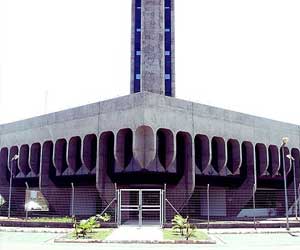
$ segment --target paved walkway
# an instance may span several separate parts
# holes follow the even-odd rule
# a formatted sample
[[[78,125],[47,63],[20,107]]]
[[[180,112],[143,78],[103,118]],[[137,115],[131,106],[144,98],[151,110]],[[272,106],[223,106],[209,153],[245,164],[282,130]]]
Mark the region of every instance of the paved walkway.
[[[90,244],[82,243],[54,243],[53,239],[61,236],[56,234],[36,233],[22,233],[0,232],[0,249],[11,249],[34,250],[87,250],[85,249],[94,250],[154,250],[200,250],[260,250],[299,250],[300,242],[300,235],[299,237],[285,233],[279,234],[244,234],[240,235],[232,234],[226,234],[212,235],[217,242],[215,245],[184,245],[148,244],[141,245],[139,244],[96,244],[88,243]]]
[[[17,232],[34,233],[68,233],[73,231],[73,229],[71,228],[52,228],[34,227],[4,227],[0,226],[0,232]]]
[[[128,241],[132,240],[149,241],[149,240],[154,241],[163,240],[163,234],[161,228],[157,226],[145,226],[141,227],[133,226],[121,226],[118,228],[113,230],[112,234],[106,238],[106,240],[117,241],[121,241],[128,240]]]

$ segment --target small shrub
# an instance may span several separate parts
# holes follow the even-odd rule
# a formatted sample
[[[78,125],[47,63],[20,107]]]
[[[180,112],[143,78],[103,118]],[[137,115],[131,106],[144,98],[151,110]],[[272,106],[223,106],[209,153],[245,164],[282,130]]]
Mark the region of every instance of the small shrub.
[[[186,222],[187,224],[187,220],[180,215],[178,213],[177,216],[176,214],[172,220],[172,230],[177,231],[175,230],[179,230],[180,233],[183,237],[184,233],[185,232],[183,232],[185,228]]]
[[[181,236],[184,236],[186,240],[190,240],[188,239],[193,236],[194,232],[195,232],[196,226],[190,223],[189,222],[189,218],[188,216],[185,218],[178,214],[177,216],[176,214],[172,220],[172,230],[175,231],[179,230]]]
[[[106,222],[110,221],[111,217],[109,214],[105,213],[103,214],[105,215],[99,215],[99,214],[95,216],[97,221],[100,222],[101,221]]]
[[[92,232],[94,230],[92,229],[99,228],[100,226],[100,221],[104,221],[105,222],[109,221],[111,217],[110,215],[105,213],[104,215],[99,215],[93,216],[89,218],[86,220],[82,220],[78,223],[75,216],[73,218],[73,223],[74,233],[77,240],[80,237],[86,238],[87,234]]]
[[[187,220],[185,231],[185,236],[186,240],[189,240],[190,237],[192,237],[196,229],[196,226],[193,224],[189,223],[189,218],[187,215],[186,222]]]

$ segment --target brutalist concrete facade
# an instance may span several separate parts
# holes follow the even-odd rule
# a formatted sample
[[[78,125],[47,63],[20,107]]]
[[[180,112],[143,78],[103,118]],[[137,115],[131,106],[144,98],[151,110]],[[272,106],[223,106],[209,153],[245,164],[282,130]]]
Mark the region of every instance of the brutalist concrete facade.
[[[244,199],[234,210],[228,203],[228,210],[235,216],[251,197],[253,184],[257,181],[259,187],[283,188],[282,165],[280,158],[280,141],[283,136],[288,136],[290,140],[286,153],[291,152],[296,161],[297,176],[299,176],[299,150],[300,130],[298,126],[247,115],[151,93],[143,92],[85,106],[1,126],[0,159],[1,185],[8,187],[9,181],[9,164],[13,164],[15,185],[24,186],[26,180],[33,186],[41,185],[47,191],[47,186],[56,187],[59,194],[59,187],[69,186],[71,181],[77,185],[88,185],[98,190],[101,197],[108,201],[113,198],[114,182],[123,187],[163,187],[163,183],[167,183],[167,192],[181,194],[173,201],[178,209],[190,198],[196,186],[205,186],[208,182],[212,185],[235,187],[226,195],[235,197],[240,192],[244,193]],[[290,162],[285,160],[287,172],[292,175]],[[10,161],[15,154],[19,155],[18,161]],[[63,210],[61,214],[68,214],[69,210]],[[250,191],[247,195],[244,190]]]
[[[0,183],[1,193],[7,201],[10,172],[12,168],[14,185],[25,191],[25,181],[32,187],[40,187],[50,204],[53,214],[60,215],[70,215],[70,207],[61,205],[70,201],[70,193],[62,190],[73,182],[78,190],[82,186],[88,192],[99,195],[106,204],[113,200],[115,187],[126,188],[163,188],[166,183],[168,200],[179,210],[187,204],[195,191],[209,184],[213,187],[224,188],[224,216],[235,217],[251,199],[254,185],[260,188],[283,189],[283,159],[281,155],[281,137],[289,137],[289,144],[284,149],[285,155],[290,154],[295,158],[296,178],[297,186],[300,182],[299,152],[300,140],[300,126],[252,116],[174,98],[174,75],[174,6],[173,1],[152,0],[133,1],[133,34],[131,95],[88,105],[9,124],[0,125]],[[291,189],[293,175],[291,161],[284,157],[288,178],[288,184]],[[173,34],[169,39],[172,52],[165,53],[163,46],[165,32]],[[171,15],[171,30],[162,24],[164,15]],[[135,26],[137,9],[141,11],[140,27]],[[161,46],[153,55],[149,48],[158,42]],[[140,45],[135,45],[136,34],[144,31],[140,38]],[[86,215],[96,213],[97,205],[93,211],[78,211]],[[171,63],[169,70],[164,64],[169,58]],[[158,31],[148,37],[147,31]],[[12,161],[14,155],[19,155],[19,159]],[[20,209],[20,204],[13,209]],[[137,72],[135,66],[140,66]],[[95,201],[93,196],[90,202]]]

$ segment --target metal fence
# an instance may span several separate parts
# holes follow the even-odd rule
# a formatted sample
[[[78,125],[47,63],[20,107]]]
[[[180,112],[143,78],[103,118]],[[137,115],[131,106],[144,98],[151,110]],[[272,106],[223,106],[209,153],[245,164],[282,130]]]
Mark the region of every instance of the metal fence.
[[[9,188],[0,187],[0,193],[6,202],[0,207],[0,215],[3,217],[10,215],[11,217],[26,218],[26,213],[28,217],[70,217],[73,215],[82,218],[97,214],[101,211],[108,205],[107,201],[101,198],[96,187],[86,186],[75,187],[69,186],[71,187],[50,187],[38,189],[39,188],[29,188],[13,187],[11,190],[11,204],[9,207]],[[34,195],[26,201],[26,191],[33,191],[31,194],[38,192],[42,194],[43,198],[49,209],[40,212],[39,206],[28,209],[28,215],[26,212],[26,203],[33,202],[40,204],[36,199],[36,195]],[[106,211],[112,215],[112,219],[114,222],[114,207],[109,207]],[[10,206],[10,212],[8,211]]]
[[[283,222],[290,221],[298,222],[297,219],[300,214],[300,189],[296,190],[292,188],[288,189],[286,196],[283,189],[264,189],[260,188],[244,189],[229,188],[210,186],[206,186],[196,187],[192,195],[187,194],[183,191],[168,191],[168,188],[145,191],[143,188],[140,195],[139,189],[131,190],[125,190],[115,189],[105,190],[105,199],[94,186],[49,187],[40,189],[36,188],[12,187],[11,192],[11,200],[9,205],[9,187],[0,187],[0,215],[4,218],[10,217],[12,218],[29,219],[40,217],[70,217],[75,216],[79,218],[86,218],[96,214],[107,213],[111,215],[111,221],[120,224],[132,223],[139,224],[166,224],[171,223],[172,218],[177,214],[184,216],[189,216],[190,221],[199,225],[211,226],[215,223],[227,223],[233,221],[237,223],[249,223],[249,225],[254,227],[263,222],[278,221],[280,217]],[[285,206],[285,198],[287,198],[288,206]],[[31,202],[29,207],[28,202]]]

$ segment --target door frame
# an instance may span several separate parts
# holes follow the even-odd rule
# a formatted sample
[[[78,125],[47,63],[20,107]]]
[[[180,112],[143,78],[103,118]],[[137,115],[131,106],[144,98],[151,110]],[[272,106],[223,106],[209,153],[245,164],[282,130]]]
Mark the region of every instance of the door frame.
[[[138,224],[140,228],[143,224],[143,212],[150,211],[155,211],[159,212],[159,224],[162,228],[164,221],[164,207],[165,201],[164,203],[165,191],[162,189],[118,189],[117,192],[117,224],[120,225],[122,224],[122,212],[129,211],[134,211],[138,212]],[[159,202],[158,204],[150,205],[144,205],[143,202],[143,193],[147,193],[145,192],[155,192],[159,193]],[[130,192],[138,192],[138,205],[126,204],[122,204],[122,193],[126,193],[126,192],[130,194]]]

